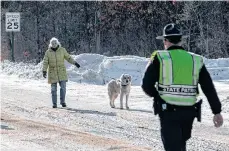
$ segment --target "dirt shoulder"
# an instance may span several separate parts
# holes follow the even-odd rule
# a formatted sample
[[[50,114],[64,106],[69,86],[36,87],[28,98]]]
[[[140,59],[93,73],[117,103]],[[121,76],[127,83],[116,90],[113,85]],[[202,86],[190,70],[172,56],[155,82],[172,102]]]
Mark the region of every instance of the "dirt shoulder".
[[[44,147],[49,150],[108,150],[117,151],[121,150],[130,151],[143,151],[150,150],[150,148],[144,147],[139,147],[131,145],[130,142],[124,142],[120,140],[117,140],[94,135],[87,133],[71,130],[60,126],[43,123],[31,120],[24,119],[16,116],[8,114],[2,111],[1,120],[1,129],[2,141],[1,146],[7,148],[8,145],[10,149],[11,148],[8,141],[4,146],[4,138],[8,138],[12,138],[12,143],[15,141],[22,145],[26,142],[32,143],[40,146]]]

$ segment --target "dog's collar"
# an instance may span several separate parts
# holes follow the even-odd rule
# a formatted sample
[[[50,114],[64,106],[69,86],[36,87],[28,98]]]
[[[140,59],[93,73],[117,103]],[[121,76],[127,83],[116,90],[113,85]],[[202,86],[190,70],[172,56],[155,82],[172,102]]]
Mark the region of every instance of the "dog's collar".
[[[120,84],[122,85],[120,86],[128,86],[126,85]]]

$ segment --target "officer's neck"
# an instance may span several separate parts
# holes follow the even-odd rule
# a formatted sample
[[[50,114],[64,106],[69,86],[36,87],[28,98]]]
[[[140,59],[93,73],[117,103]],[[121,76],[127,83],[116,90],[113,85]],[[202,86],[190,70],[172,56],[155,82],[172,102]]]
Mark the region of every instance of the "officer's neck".
[[[181,49],[185,49],[181,46],[177,45],[172,45],[166,48],[166,50]]]

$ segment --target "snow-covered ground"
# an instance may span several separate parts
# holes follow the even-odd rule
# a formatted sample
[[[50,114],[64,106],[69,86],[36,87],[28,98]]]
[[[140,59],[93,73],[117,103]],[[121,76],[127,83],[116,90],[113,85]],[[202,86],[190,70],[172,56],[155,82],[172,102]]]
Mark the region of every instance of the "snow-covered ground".
[[[5,151],[21,150],[25,151],[30,150],[42,151],[43,150],[57,151],[68,150],[81,150],[85,151],[96,150],[116,150],[120,151],[127,150],[131,151],[136,150],[142,151],[146,150],[163,151],[160,135],[160,130],[158,117],[153,115],[152,108],[152,100],[143,93],[140,86],[142,75],[144,72],[148,59],[134,56],[123,56],[109,57],[93,54],[83,54],[73,57],[81,64],[82,68],[78,69],[70,64],[66,63],[69,76],[69,81],[67,85],[67,92],[66,101],[69,108],[64,108],[52,109],[50,86],[47,82],[47,79],[43,79],[41,70],[42,64],[35,65],[22,63],[13,63],[6,61],[2,63],[2,73],[0,74],[1,90],[1,149]],[[229,151],[229,59],[219,59],[215,60],[204,60],[214,80],[215,85],[223,106],[224,125],[220,128],[214,128],[212,120],[213,115],[204,96],[202,122],[200,123],[195,121],[192,136],[187,145],[188,151]],[[131,74],[134,80],[129,102],[130,110],[119,110],[119,100],[115,102],[117,109],[110,108],[107,93],[107,88],[105,84],[112,78],[118,78],[123,73]]]

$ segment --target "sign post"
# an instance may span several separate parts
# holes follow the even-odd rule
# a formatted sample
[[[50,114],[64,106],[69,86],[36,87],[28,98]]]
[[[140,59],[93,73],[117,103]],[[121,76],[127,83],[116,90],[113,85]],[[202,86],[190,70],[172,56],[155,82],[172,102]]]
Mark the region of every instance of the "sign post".
[[[11,43],[10,42],[11,46],[10,44],[11,48],[11,58],[13,62],[15,61],[14,56],[14,32],[19,32],[20,30],[20,13],[12,12],[8,12],[4,15],[6,15],[6,32],[12,32]]]

